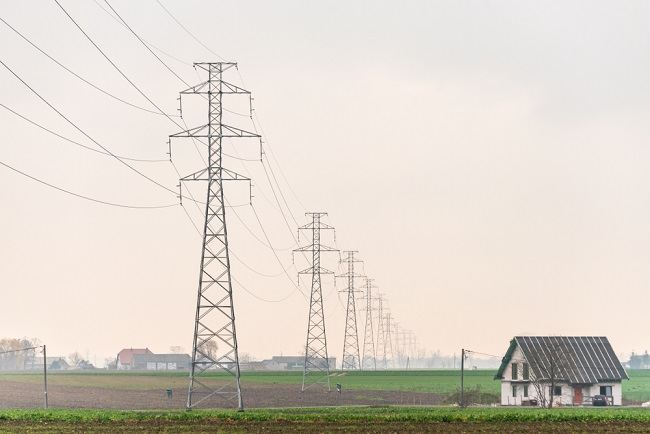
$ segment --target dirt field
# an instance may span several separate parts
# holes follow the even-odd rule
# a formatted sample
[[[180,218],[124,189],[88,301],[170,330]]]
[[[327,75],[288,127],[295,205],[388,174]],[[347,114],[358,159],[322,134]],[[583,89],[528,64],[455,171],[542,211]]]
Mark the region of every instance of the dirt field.
[[[429,393],[416,392],[345,390],[340,394],[333,392],[327,392],[322,389],[309,389],[302,394],[300,386],[281,384],[243,384],[242,391],[246,407],[252,408],[351,405],[440,405],[445,397]],[[106,387],[75,385],[50,384],[48,394],[50,406],[54,408],[100,408],[123,409],[153,409],[184,408],[186,397],[186,380],[182,379],[177,388],[173,388],[173,399],[167,399],[165,388],[156,386],[132,388],[126,386],[113,385]],[[0,380],[0,408],[32,408],[41,406],[43,401],[43,391],[41,383]],[[215,400],[209,403],[211,407],[228,407],[222,400]]]

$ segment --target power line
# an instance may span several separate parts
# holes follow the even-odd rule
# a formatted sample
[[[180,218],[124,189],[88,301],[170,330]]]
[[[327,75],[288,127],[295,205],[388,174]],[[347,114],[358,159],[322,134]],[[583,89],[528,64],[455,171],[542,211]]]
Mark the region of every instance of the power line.
[[[103,0],[124,25],[142,44],[159,62],[177,78],[187,86],[190,87],[190,85],[172,69],[157,55],[153,51],[143,39],[133,30],[107,0]]]
[[[188,66],[192,66],[192,63],[177,57],[160,48],[149,41],[143,39],[145,43],[159,52],[172,59],[184,65]],[[122,26],[124,26],[124,24],[120,22],[120,20],[112,14],[97,0],[93,0],[98,7],[99,7],[109,16],[115,21]]]
[[[182,127],[175,121],[143,92],[134,82],[130,80],[126,74],[116,65],[94,41],[83,29],[59,2],[58,0],[53,0],[65,14],[74,24],[88,40],[102,55],[122,76],[133,87],[150,103],[162,114],[175,124],[180,128]]]
[[[188,29],[162,4],[160,0],[156,0],[161,7],[180,27],[198,43],[207,50],[221,60],[225,59],[211,49],[200,40]]]
[[[137,109],[150,113],[158,115],[164,115],[164,114],[132,103],[121,98],[107,91],[91,82],[69,68],[53,57],[42,49],[36,44],[2,18],[0,16],[0,20],[9,28],[24,40],[41,53],[53,62],[66,71],[78,79],[100,92],[120,102]],[[173,117],[177,115],[169,115]]]
[[[1,165],[21,175],[39,183],[47,186],[51,188],[76,197],[101,204],[123,208],[140,209],[155,209],[168,208],[179,205],[175,203],[173,204],[154,206],[145,206],[129,205],[105,201],[80,194],[71,191],[47,182],[28,174],[0,160],[0,165]]]
[[[1,103],[0,106],[10,112],[33,125],[63,140],[81,147],[87,150],[104,155],[111,156],[111,154],[107,152],[93,148],[64,136],[36,122],[17,112],[11,108]],[[167,159],[140,159],[116,155],[119,159],[138,162],[148,162],[152,163],[163,162],[167,162]]]
[[[175,195],[176,195],[176,192],[170,189],[132,166],[120,158],[98,142],[68,118],[35,90],[7,65],[0,59],[0,63],[4,67],[22,83],[26,87],[61,117],[86,137],[105,151],[110,155],[137,174],[143,177],[163,189]]]

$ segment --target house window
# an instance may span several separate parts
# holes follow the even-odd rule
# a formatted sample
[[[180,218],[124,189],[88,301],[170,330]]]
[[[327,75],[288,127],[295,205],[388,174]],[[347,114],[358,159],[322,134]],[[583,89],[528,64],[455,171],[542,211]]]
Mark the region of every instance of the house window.
[[[524,397],[528,397],[528,385],[524,385],[523,388],[523,395]]]
[[[511,366],[512,374],[512,378],[513,380],[517,380],[518,378],[518,369],[517,363],[512,363]]]
[[[517,385],[514,385],[513,383],[512,388],[512,396],[515,397],[517,396]]]
[[[560,386],[555,386],[554,389],[550,386],[549,387],[549,393],[554,396],[561,396],[562,394],[562,387]]]
[[[612,386],[600,386],[600,394],[603,395],[608,396],[612,396]]]
[[[523,363],[522,366],[522,376],[524,380],[529,380],[529,367],[528,363]]]

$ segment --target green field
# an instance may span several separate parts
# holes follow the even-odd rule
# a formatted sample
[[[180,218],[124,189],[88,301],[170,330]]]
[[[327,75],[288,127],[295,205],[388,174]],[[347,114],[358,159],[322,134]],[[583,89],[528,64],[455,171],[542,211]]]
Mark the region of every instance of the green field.
[[[377,407],[339,407],[335,408],[281,409],[251,410],[244,412],[220,410],[170,411],[57,410],[20,410],[0,411],[0,431],[7,432],[213,432],[227,433],[232,432],[304,432],[308,433],[333,432],[378,432],[382,433],[407,432],[532,432],[646,432],[650,419],[650,411],[638,408],[600,409],[563,409],[475,408]]]

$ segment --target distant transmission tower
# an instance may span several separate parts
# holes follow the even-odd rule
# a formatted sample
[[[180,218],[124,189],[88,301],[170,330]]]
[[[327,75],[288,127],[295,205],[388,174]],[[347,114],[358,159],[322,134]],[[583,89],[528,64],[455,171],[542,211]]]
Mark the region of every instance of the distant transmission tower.
[[[366,306],[366,318],[364,332],[363,354],[362,363],[362,369],[377,369],[376,360],[376,349],[374,339],[374,331],[372,315],[373,310],[373,305],[372,303],[373,299],[372,290],[374,287],[372,283],[374,279],[366,278],[365,292]]]
[[[387,369],[387,361],[386,350],[387,352],[386,338],[384,324],[383,307],[383,303],[384,299],[382,294],[378,294],[376,298],[377,302],[378,319],[377,336],[376,342],[377,342],[376,350],[378,359],[379,359],[381,369]]]
[[[190,409],[200,404],[213,405],[209,398],[220,397],[230,402],[236,401],[238,409],[243,410],[243,403],[240,384],[240,372],[233,300],[223,187],[225,181],[251,180],[222,167],[222,138],[257,138],[261,136],[222,123],[222,96],[228,94],[244,94],[250,96],[250,92],[222,80],[223,71],[236,67],[236,63],[195,63],[195,67],[207,72],[207,80],[181,92],[181,96],[195,94],[203,96],[208,101],[208,123],[170,136],[174,138],[191,138],[195,140],[207,139],[208,166],[180,180],[183,181],[207,181],[207,191],[201,260],[191,362],[190,381],[186,406]],[[221,369],[232,376],[232,381],[214,383],[206,380],[206,373]]]
[[[386,343],[388,348],[387,353],[389,356],[390,363],[390,367],[395,367],[395,358],[393,349],[392,338],[391,312],[387,312],[385,316],[386,328]]]
[[[362,261],[354,258],[357,251],[345,251],[346,256],[341,262],[347,264],[347,272],[336,277],[347,278],[347,288],[340,292],[347,292],[347,298],[344,341],[342,363],[342,370],[354,370],[361,368],[361,363],[357,324],[356,299],[355,292],[359,292],[355,286],[355,277],[363,277],[355,273],[354,264]]]
[[[294,250],[294,252],[312,252],[312,258],[311,266],[298,274],[310,274],[312,278],[309,313],[305,351],[302,391],[315,384],[327,382],[327,389],[331,390],[329,377],[330,371],[327,347],[325,320],[322,291],[321,274],[333,274],[333,272],[321,267],[321,252],[338,252],[337,249],[321,244],[321,230],[334,230],[334,228],[322,222],[321,218],[328,214],[323,212],[305,213],[312,218],[312,222],[298,228],[302,230],[310,231],[312,243]]]

